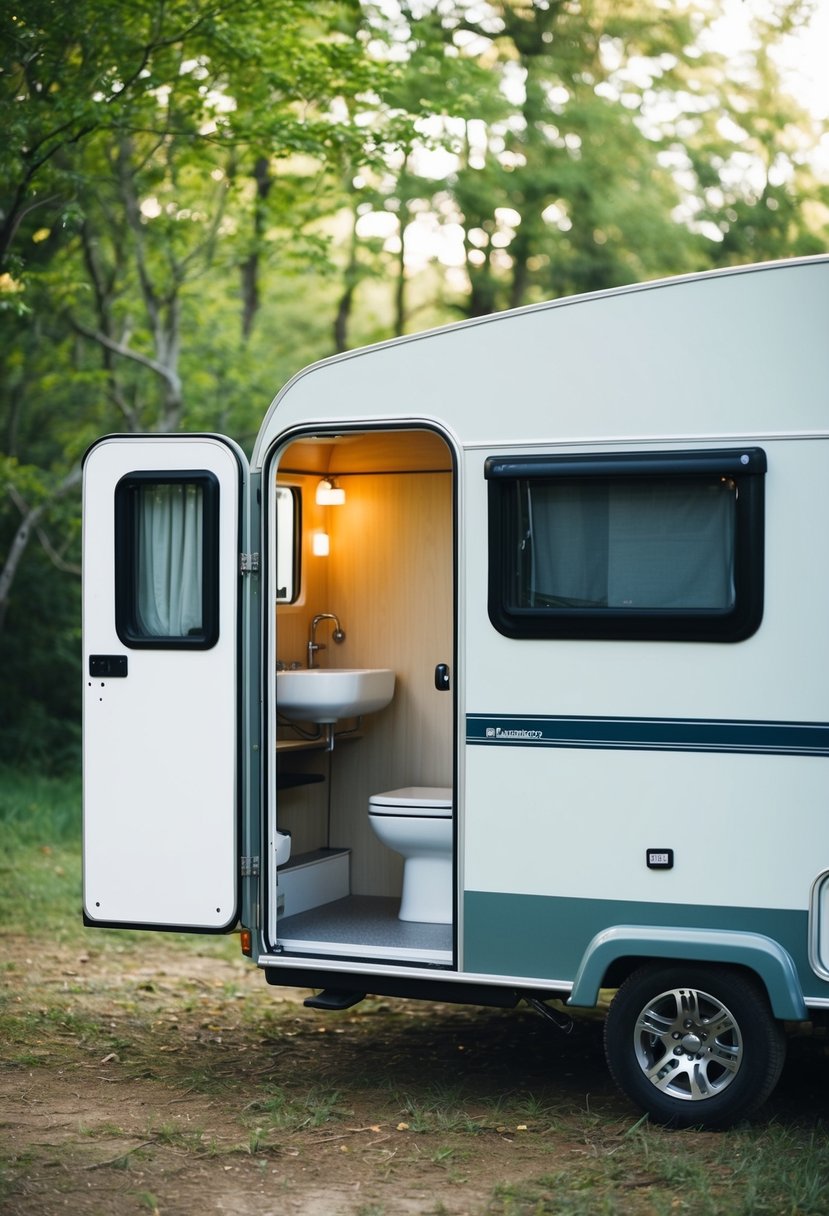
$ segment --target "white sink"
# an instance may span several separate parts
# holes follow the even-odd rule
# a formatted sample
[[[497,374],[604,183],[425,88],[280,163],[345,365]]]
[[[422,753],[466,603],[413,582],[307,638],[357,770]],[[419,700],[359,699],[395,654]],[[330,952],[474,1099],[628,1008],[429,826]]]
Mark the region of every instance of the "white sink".
[[[388,705],[394,696],[395,672],[387,669],[337,669],[316,668],[277,672],[277,710],[291,720],[331,724],[342,718],[353,717],[377,711]]]

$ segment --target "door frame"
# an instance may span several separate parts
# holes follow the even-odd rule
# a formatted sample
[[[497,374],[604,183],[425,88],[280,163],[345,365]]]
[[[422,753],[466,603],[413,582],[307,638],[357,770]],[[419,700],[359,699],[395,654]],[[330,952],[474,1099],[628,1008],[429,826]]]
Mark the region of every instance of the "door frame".
[[[294,426],[274,438],[262,460],[262,547],[268,574],[263,581],[262,596],[267,607],[263,620],[263,771],[262,778],[263,800],[262,838],[264,851],[261,888],[263,937],[270,952],[278,943],[277,908],[269,893],[276,888],[273,839],[277,807],[275,746],[277,717],[271,707],[276,705],[276,641],[274,585],[275,574],[272,487],[282,453],[294,442],[331,435],[386,434],[410,431],[428,431],[442,440],[451,461],[452,593],[452,641],[450,694],[452,698],[452,783],[454,814],[453,851],[453,881],[452,966],[446,973],[458,972],[463,908],[463,817],[461,788],[463,743],[459,735],[463,684],[459,670],[461,650],[459,643],[461,601],[460,588],[461,539],[460,518],[462,453],[456,437],[436,419],[414,418],[369,419],[342,422],[328,421]],[[365,971],[365,961],[352,963],[340,956],[321,956],[339,969]],[[382,969],[386,964],[422,975],[424,965],[377,958],[377,965]],[[262,956],[270,964],[280,956],[278,949]],[[303,966],[303,956],[291,955],[290,964]]]

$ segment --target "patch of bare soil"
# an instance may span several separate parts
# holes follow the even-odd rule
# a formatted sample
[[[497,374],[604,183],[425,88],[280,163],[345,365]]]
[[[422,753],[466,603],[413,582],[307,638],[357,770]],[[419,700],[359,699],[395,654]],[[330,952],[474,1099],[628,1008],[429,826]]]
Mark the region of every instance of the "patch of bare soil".
[[[48,945],[34,955],[31,941],[4,942],[10,1036],[0,1066],[0,1120],[6,1176],[2,1210],[12,1216],[58,1213],[317,1213],[463,1213],[481,1211],[501,1181],[544,1172],[582,1149],[549,1131],[554,1112],[542,1108],[550,1077],[546,1049],[555,1034],[531,1015],[377,1000],[336,1015],[303,1009],[304,991],[268,988],[254,967],[209,952],[197,953],[163,940],[124,952],[111,944],[88,951]],[[565,1102],[583,1109],[591,1083],[604,1106],[624,1111],[601,1067],[598,1036],[592,1026],[584,1044],[571,1044]],[[530,1060],[516,1016],[526,1022],[536,1059]]]
[[[165,939],[124,949],[108,937],[87,949],[45,943],[34,953],[31,939],[2,943],[5,1041],[0,1051],[0,1211],[9,1216],[157,1213],[161,1216],[222,1213],[348,1216],[454,1216],[551,1211],[557,1178],[585,1188],[610,1181],[621,1211],[652,1213],[655,1176],[645,1162],[633,1169],[617,1155],[637,1121],[636,1112],[614,1091],[603,1063],[600,1022],[586,1021],[565,1037],[532,1013],[373,1000],[336,1015],[304,1009],[305,991],[268,988],[256,969],[208,944],[198,952]],[[694,1152],[717,1152],[718,1137],[697,1137]]]

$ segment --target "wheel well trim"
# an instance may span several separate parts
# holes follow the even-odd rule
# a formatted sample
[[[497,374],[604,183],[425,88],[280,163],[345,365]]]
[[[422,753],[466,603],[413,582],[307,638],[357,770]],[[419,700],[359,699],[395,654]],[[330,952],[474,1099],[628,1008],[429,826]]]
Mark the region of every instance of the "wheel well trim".
[[[740,931],[625,925],[607,928],[594,936],[586,949],[575,977],[568,1004],[577,1007],[592,1007],[597,1004],[599,992],[609,968],[620,959],[631,958],[639,960],[666,959],[673,961],[736,965],[754,972],[764,985],[775,1017],[782,1020],[805,1021],[809,1017],[796,968],[790,955],[779,943],[764,935]]]

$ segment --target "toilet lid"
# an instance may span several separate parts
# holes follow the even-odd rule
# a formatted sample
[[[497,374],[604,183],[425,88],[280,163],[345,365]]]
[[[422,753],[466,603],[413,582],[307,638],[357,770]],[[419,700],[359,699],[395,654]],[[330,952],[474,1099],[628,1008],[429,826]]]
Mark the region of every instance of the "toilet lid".
[[[452,787],[405,787],[398,789],[372,795],[369,800],[371,814],[407,814],[417,816],[452,817]]]

